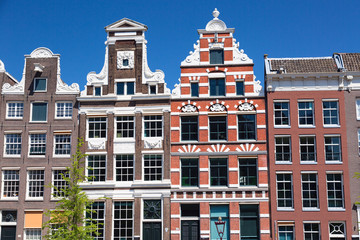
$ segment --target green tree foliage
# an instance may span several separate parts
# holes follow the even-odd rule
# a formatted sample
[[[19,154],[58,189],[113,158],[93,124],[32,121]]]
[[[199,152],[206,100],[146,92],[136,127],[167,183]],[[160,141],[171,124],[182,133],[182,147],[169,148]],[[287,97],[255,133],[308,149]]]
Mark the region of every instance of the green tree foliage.
[[[93,201],[89,200],[86,194],[82,190],[79,184],[90,179],[84,174],[85,168],[81,167],[84,160],[87,155],[81,152],[81,147],[84,143],[83,139],[79,139],[76,152],[71,159],[71,167],[67,167],[67,174],[61,174],[68,187],[58,189],[55,185],[50,185],[53,190],[53,196],[59,199],[55,209],[46,211],[45,215],[50,216],[50,220],[43,224],[43,229],[46,229],[46,234],[43,239],[56,240],[76,240],[74,239],[83,240],[93,240],[97,234],[98,224],[88,217],[91,216],[91,210],[89,209]],[[60,198],[59,196],[65,196]]]

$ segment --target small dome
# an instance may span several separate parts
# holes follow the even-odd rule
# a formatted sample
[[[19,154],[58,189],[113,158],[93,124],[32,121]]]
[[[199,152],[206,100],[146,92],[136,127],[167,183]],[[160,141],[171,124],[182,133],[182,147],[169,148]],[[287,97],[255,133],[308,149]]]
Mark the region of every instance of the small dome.
[[[218,17],[220,13],[217,9],[216,7],[215,9],[212,14],[213,14],[214,19],[208,22],[205,29],[207,30],[205,31],[225,31],[227,28],[226,24],[218,18]]]

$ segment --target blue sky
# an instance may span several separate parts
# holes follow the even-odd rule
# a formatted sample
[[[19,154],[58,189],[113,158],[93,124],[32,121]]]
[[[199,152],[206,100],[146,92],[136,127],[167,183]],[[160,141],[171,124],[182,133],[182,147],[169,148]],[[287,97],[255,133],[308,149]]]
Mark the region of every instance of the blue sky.
[[[146,34],[148,42],[148,60],[151,70],[160,69],[165,72],[165,79],[170,89],[178,82],[181,61],[186,57],[198,38],[197,29],[204,29],[208,21],[212,19],[211,13],[216,6],[220,12],[219,18],[230,27],[235,28],[235,37],[248,56],[254,60],[257,79],[263,81],[263,56],[266,52],[271,57],[305,57],[330,56],[335,52],[360,52],[360,1],[308,0],[297,1],[257,0],[216,1],[212,0],[203,1],[173,0],[156,1],[134,0],[30,0],[0,0],[0,58],[4,63],[7,71],[20,81],[24,62],[24,54],[30,54],[36,47],[48,47],[55,53],[61,54],[62,79],[67,83],[78,82],[82,91],[89,71],[99,72],[103,66],[106,35],[104,27],[124,17],[146,24],[149,28]]]

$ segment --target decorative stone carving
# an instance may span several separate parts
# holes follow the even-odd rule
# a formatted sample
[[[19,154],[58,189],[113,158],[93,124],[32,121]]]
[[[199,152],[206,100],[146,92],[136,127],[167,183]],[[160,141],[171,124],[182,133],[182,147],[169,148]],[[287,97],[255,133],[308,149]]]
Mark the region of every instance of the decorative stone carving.
[[[244,145],[245,144],[240,144],[240,148],[236,148],[236,151],[241,152],[246,152],[259,151],[259,149],[257,146],[256,149],[254,144],[249,145],[251,144],[247,143]]]
[[[210,149],[209,147],[207,150],[209,152],[229,152],[230,150],[231,149],[227,148],[225,144],[222,144],[220,148],[220,144],[215,145],[217,146],[213,145],[212,144]]]
[[[258,107],[258,106],[256,103],[254,106],[252,99],[249,103],[246,97],[245,99],[245,102],[239,101],[239,105],[235,105],[235,108],[238,108],[239,111],[256,111],[256,107]]]
[[[199,65],[200,63],[200,49],[199,40],[197,40],[196,44],[193,45],[194,49],[194,52],[192,51],[189,52],[189,56],[187,56],[185,60],[181,63],[182,66],[187,65]]]
[[[143,46],[144,47],[143,64],[144,74],[143,83],[147,83],[149,81],[155,81],[163,84],[165,75],[162,70],[155,70],[155,72],[152,72],[149,67],[148,65],[147,58],[147,49],[146,40]],[[165,90],[166,92],[166,89]]]
[[[89,139],[88,142],[88,148],[91,149],[95,149],[99,150],[101,149],[105,149],[105,145],[106,141],[105,139]]]
[[[162,148],[162,140],[160,139],[155,139],[147,138],[149,139],[145,139],[144,142],[144,148],[151,148],[149,149],[158,148]]]
[[[134,51],[117,51],[117,68],[120,69],[130,69],[134,68]],[[124,65],[124,61],[126,61],[127,59],[127,65]]]
[[[221,112],[226,111],[229,106],[227,105],[228,106],[223,105],[226,103],[223,101],[220,103],[218,99],[216,99],[216,103],[210,102],[210,106],[206,106],[206,108],[213,112]]]
[[[8,84],[10,83],[5,83],[2,87],[2,93],[5,94],[24,94],[25,75],[26,64],[26,60],[24,66],[23,71],[22,78],[20,82],[18,82],[14,79],[17,83],[13,85]]]
[[[263,88],[260,81],[259,80],[255,81],[255,75],[254,78],[254,89],[255,93],[262,93]],[[271,87],[269,84],[270,89],[271,91]]]
[[[178,109],[183,112],[186,113],[191,113],[198,112],[199,107],[196,106],[196,102],[193,102],[192,105],[189,99],[187,103],[187,105],[184,101],[182,104],[182,107],[179,106]]]
[[[0,60],[0,72],[5,72],[5,67],[4,63]]]
[[[175,83],[174,88],[172,91],[172,96],[175,97],[180,97],[180,84],[176,84]]]
[[[36,49],[30,54],[31,59],[32,58],[47,58],[54,57],[54,55],[50,49],[43,47],[41,47]]]
[[[199,152],[202,150],[196,146],[198,145],[193,145],[187,144],[189,145],[183,145],[180,149],[179,147],[178,152],[183,153],[188,152],[190,153],[195,152]]]
[[[239,63],[244,64],[253,63],[253,60],[248,57],[247,54],[245,54],[243,49],[239,50],[238,48],[234,48],[233,55],[233,60],[235,63]]]
[[[108,47],[106,47],[106,49],[104,65],[100,73],[98,74],[95,73],[97,72],[92,72],[88,73],[87,78],[87,85],[90,85],[94,83],[100,83],[107,84],[108,68]]]
[[[225,23],[219,19],[218,18],[218,17],[220,13],[215,7],[215,11],[214,9],[213,14],[214,19],[209,22],[208,23],[206,26],[206,31],[223,31],[227,29],[227,27]]]
[[[76,83],[71,84],[70,86],[65,83],[59,78],[57,80],[57,84],[56,93],[59,94],[77,93],[79,93],[79,85]]]

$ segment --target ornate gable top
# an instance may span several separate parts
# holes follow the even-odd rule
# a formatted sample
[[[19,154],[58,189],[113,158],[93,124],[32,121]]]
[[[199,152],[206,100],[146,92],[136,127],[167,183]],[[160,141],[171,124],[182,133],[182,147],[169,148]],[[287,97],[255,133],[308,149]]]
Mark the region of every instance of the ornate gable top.
[[[147,31],[147,26],[143,24],[127,18],[124,18],[120,20],[105,27],[106,32],[127,31]]]
[[[221,20],[218,17],[220,14],[216,7],[212,14],[214,18],[210,21],[207,24],[205,30],[198,30],[199,33],[210,32],[234,32],[234,28],[227,28],[226,24]]]

